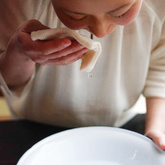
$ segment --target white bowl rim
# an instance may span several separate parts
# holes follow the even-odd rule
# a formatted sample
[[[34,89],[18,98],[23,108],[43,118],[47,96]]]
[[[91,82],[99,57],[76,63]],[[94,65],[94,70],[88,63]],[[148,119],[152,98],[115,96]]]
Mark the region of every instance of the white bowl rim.
[[[103,126],[89,126],[85,127],[71,128],[48,136],[34,144],[34,145],[25,152],[19,160],[17,164],[18,165],[20,164],[21,165],[24,160],[25,159],[33,152],[40,147],[41,147],[45,144],[54,140],[60,136],[72,135],[73,133],[77,133],[79,130],[80,132],[84,130],[84,131],[88,130],[87,131],[91,130],[96,131],[101,131],[105,130],[121,132],[126,133],[132,136],[135,136],[141,139],[142,140],[149,142],[152,146],[156,148],[160,153],[165,155],[165,151],[160,148],[149,138],[139,133],[129,130],[122,128],[115,127]]]

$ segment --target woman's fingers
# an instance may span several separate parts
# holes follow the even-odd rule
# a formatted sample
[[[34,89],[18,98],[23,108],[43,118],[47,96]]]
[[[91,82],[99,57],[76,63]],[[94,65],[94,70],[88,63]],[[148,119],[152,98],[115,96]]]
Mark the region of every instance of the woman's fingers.
[[[165,134],[158,130],[152,130],[154,131],[150,131],[147,133],[145,135],[152,139],[161,149],[165,150]]]
[[[30,59],[34,62],[37,63],[44,65],[54,64],[59,65],[67,65],[72,63],[76,61],[82,57],[82,56],[88,49],[86,48],[75,40],[70,40],[69,38],[65,38],[59,39],[55,37],[54,39],[50,40],[41,41],[41,40],[32,41],[31,36],[31,32],[34,31],[41,29],[44,29],[49,28],[43,25],[39,22],[35,20],[31,20],[26,22],[19,27],[19,29],[16,34],[16,37],[15,41],[19,52],[24,55]]]
[[[54,64],[59,65],[67,65],[72,63],[78,60],[82,57],[84,53],[88,51],[89,50],[82,45],[76,41],[74,40],[71,45],[67,47],[60,50],[60,47],[59,50],[55,49],[54,48],[54,52],[50,54],[46,54],[42,53],[44,54],[38,56],[35,60],[37,63],[44,65]]]
[[[71,45],[72,44],[71,40],[67,38],[50,40],[44,41],[36,40],[38,41],[32,41],[31,36],[31,32],[36,31],[42,29],[44,29],[49,28],[43,25],[39,22],[35,20],[31,20],[26,22],[19,27],[19,29],[16,34],[16,40],[15,38],[16,43],[18,46],[19,51],[28,56],[33,60],[34,59],[40,56],[45,55],[49,55],[62,50]]]
[[[60,57],[61,58],[50,59],[46,61],[41,61],[41,63],[39,64],[46,65],[54,64],[59,65],[68,65],[73,63],[81,58],[88,50],[87,48],[83,48],[83,49],[77,51],[70,54],[69,55]]]
[[[63,49],[58,48],[60,49],[58,50],[55,49],[54,52],[50,53],[46,55],[44,55],[40,58],[47,60],[49,60],[62,57],[65,56],[66,56],[73,53],[78,51],[84,48],[84,46],[79,43],[78,42],[74,40],[70,45],[67,45],[67,47],[62,47]],[[59,46],[60,48],[60,45]]]
[[[30,56],[33,56],[34,54],[38,56],[43,56],[43,57],[54,53],[62,50],[71,45],[72,43],[70,39],[66,38],[56,40],[42,41],[38,40],[36,41],[32,41],[31,36],[29,34],[21,32],[21,34],[19,34],[18,41],[19,44],[23,53],[25,53]]]

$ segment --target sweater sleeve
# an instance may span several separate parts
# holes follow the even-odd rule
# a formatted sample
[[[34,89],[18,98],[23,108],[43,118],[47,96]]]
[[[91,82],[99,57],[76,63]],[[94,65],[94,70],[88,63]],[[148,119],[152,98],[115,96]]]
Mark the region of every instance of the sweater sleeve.
[[[145,87],[143,93],[145,97],[156,97],[165,98],[165,22],[162,29],[162,32],[161,36],[160,41],[156,48],[152,51],[150,59],[150,62],[148,74]]]
[[[21,97],[26,94],[31,87],[32,85],[33,80],[35,75],[35,70],[34,73],[32,75],[30,79],[25,86],[22,87],[14,90],[10,90],[2,75],[1,74],[0,72],[0,88],[3,94],[8,98],[17,98]],[[3,53],[0,53],[0,59],[1,57]]]
[[[27,94],[30,88],[31,88],[35,73],[34,72],[32,76],[31,77],[31,78],[25,86],[17,89],[18,90],[10,90],[8,86],[2,76],[0,72],[0,88],[3,94],[8,98],[14,99],[19,98]]]

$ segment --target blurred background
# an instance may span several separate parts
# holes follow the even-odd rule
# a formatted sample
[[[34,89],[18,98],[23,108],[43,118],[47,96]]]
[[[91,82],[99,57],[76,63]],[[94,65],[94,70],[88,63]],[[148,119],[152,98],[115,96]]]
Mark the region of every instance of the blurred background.
[[[4,97],[2,93],[1,92],[0,90],[0,121],[9,120],[11,120],[11,116],[8,106]]]
[[[146,107],[145,100],[144,96],[140,96],[136,104],[129,110],[123,113],[123,115],[119,118],[119,122],[120,122],[119,124],[117,120],[116,125],[116,126],[121,125],[122,125],[122,122],[125,123],[125,116],[127,116],[127,120],[129,117],[130,119],[137,114],[145,114],[146,112]],[[0,121],[8,120],[12,120],[12,116],[10,112],[9,108],[3,95],[1,91],[0,92]]]

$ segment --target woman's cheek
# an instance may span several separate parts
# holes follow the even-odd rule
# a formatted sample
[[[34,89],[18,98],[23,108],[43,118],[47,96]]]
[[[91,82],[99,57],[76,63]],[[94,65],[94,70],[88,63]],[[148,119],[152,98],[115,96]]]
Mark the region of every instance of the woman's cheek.
[[[117,22],[119,25],[125,25],[129,24],[135,19],[138,14],[140,10],[141,5],[141,1],[137,2],[139,3],[136,3],[134,7],[130,10],[128,14],[127,14]]]
[[[131,11],[130,11],[128,15],[124,16],[124,17],[119,19],[119,20],[116,21],[116,24],[121,25],[127,25],[131,23],[136,17],[137,16],[137,12]]]

